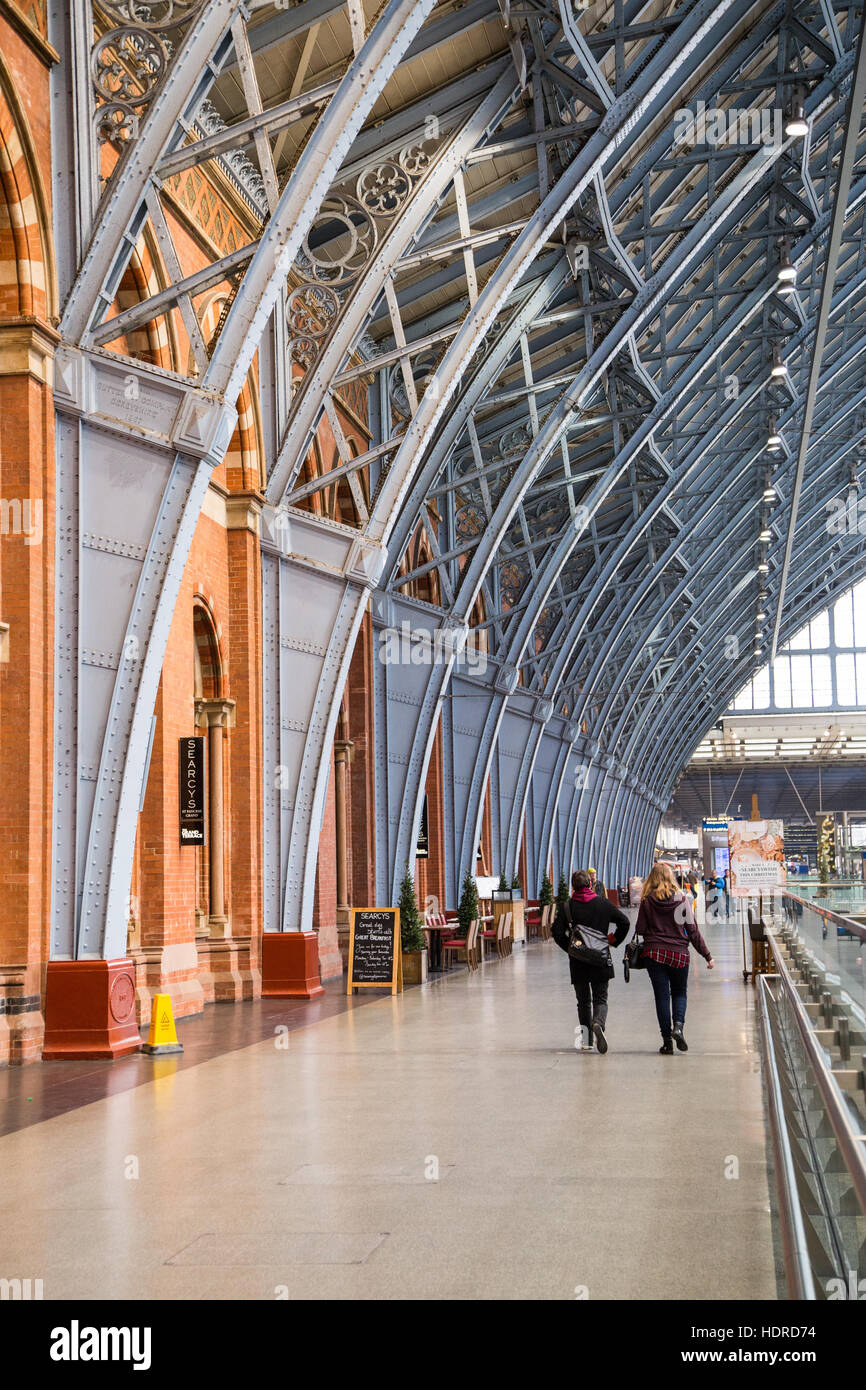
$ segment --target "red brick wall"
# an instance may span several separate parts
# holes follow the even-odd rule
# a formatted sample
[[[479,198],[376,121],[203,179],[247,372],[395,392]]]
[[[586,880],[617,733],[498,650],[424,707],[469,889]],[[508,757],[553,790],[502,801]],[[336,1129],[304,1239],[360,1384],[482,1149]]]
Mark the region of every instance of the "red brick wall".
[[[352,660],[347,684],[348,734],[354,746],[349,773],[349,892],[351,904],[355,906],[375,905],[375,848],[372,666],[373,654],[372,624],[369,613],[364,616]]]
[[[0,919],[0,1063],[33,1061],[40,1055],[43,1033],[42,994],[50,912],[50,867],[55,497],[54,488],[54,416],[51,392],[51,358],[56,335],[49,319],[57,312],[50,228],[49,72],[43,56],[0,13],[0,499],[29,509],[29,536],[25,534],[14,512],[7,513],[0,539],[0,621],[9,625],[7,661],[0,661],[0,859],[2,865],[3,909]]]
[[[199,1011],[207,1002],[254,997],[260,990],[262,785],[261,752],[261,582],[258,538],[247,528],[226,529],[206,513],[199,519],[170,632],[156,707],[157,725],[139,834],[141,950],[137,952],[140,1017],[147,1021],[151,995],[157,988],[171,994],[176,1016]],[[203,850],[178,843],[178,739],[196,733],[194,698],[195,646],[192,611],[197,600],[203,602],[215,626],[222,666],[221,694],[235,702],[234,726],[224,732],[224,823],[226,912],[231,921],[229,938],[196,941],[196,912]]]
[[[430,910],[436,912],[445,911],[444,845],[442,783],[442,741],[441,722],[436,731],[425,787],[428,807],[428,840],[429,858],[415,860],[416,895],[422,914],[431,898]],[[456,908],[457,903],[446,905],[450,908]]]

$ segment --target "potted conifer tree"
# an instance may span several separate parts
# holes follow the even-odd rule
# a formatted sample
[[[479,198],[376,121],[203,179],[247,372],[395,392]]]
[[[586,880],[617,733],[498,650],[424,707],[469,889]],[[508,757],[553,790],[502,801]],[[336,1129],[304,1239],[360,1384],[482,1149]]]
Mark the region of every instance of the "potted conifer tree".
[[[557,909],[566,907],[569,900],[569,888],[564,872],[560,876],[555,900]]]
[[[542,908],[553,904],[555,899],[552,882],[546,872],[543,877],[539,895],[539,904]]]
[[[406,871],[402,880],[399,902],[401,939],[402,965],[404,987],[423,983],[427,978],[427,951],[422,922],[416,899],[413,877],[407,864]]]
[[[540,888],[538,901],[540,915],[539,932],[544,938],[544,932],[541,925],[546,909],[553,908],[556,902],[552,881],[545,870]],[[552,926],[553,914],[551,914],[550,926]]]
[[[463,939],[467,936],[472,923],[479,915],[479,903],[476,879],[468,870],[462,883],[461,896],[458,911],[459,934]]]

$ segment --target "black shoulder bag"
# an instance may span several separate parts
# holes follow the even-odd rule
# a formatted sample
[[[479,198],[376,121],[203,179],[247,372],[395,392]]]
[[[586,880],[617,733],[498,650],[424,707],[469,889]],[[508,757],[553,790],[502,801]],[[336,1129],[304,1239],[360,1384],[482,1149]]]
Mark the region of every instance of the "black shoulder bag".
[[[574,921],[573,910],[574,903],[569,905],[569,913],[571,920],[571,938],[568,950],[569,957],[579,963],[603,971],[609,971],[612,964],[607,934]]]
[[[624,977],[627,983],[630,978],[631,971],[646,968],[646,959],[644,955],[644,942],[642,938],[633,937],[631,941],[626,944],[624,951]]]

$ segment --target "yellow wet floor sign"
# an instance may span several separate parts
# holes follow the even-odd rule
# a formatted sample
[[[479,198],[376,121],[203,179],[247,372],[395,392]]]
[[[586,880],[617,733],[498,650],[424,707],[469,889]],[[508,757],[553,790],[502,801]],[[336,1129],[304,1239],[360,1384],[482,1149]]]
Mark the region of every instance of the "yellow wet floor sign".
[[[183,1052],[183,1047],[178,1041],[169,994],[157,994],[153,997],[150,1027],[147,1043],[141,1048],[145,1054],[152,1055]]]

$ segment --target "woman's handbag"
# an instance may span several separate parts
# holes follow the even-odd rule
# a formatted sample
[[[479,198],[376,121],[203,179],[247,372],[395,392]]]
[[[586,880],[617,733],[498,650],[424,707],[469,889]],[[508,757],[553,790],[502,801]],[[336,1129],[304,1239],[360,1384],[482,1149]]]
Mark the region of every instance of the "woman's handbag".
[[[642,939],[635,937],[624,947],[624,976],[627,983],[630,978],[631,971],[646,968],[646,960],[644,956],[644,943]]]

